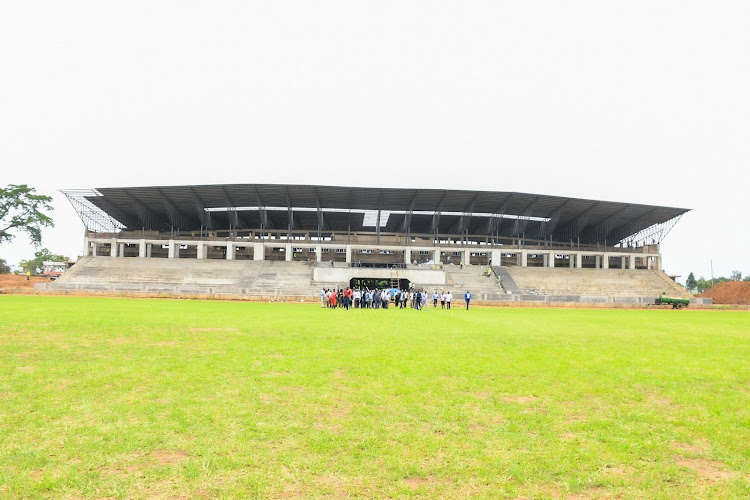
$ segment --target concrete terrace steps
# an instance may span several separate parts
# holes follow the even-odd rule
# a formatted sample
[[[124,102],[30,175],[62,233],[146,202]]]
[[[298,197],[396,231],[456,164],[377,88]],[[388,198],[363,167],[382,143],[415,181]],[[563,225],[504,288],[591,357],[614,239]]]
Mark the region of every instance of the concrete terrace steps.
[[[495,273],[500,280],[503,287],[506,291],[512,294],[521,294],[522,292],[511,275],[506,267],[502,266],[493,266],[492,268]]]
[[[453,293],[454,297],[462,297],[467,290],[471,292],[473,297],[477,300],[496,300],[500,297],[506,295],[506,291],[501,285],[497,283],[495,276],[487,277],[486,274],[487,266],[466,266],[462,269],[457,265],[446,265],[445,270],[447,275],[445,288]]]
[[[661,271],[647,270],[587,269],[553,268],[536,268],[508,267],[508,271],[518,286],[522,293],[527,293],[531,290],[538,294],[551,295],[584,295],[614,297],[655,297],[664,291],[668,284],[659,274],[665,274]],[[679,293],[679,290],[671,289],[669,293]]]
[[[298,262],[249,261],[200,260],[194,259],[163,259],[88,257],[81,260],[58,280],[50,285],[50,289],[71,290],[151,292],[212,294],[308,296],[317,294],[317,289],[311,285],[312,269],[311,264]]]

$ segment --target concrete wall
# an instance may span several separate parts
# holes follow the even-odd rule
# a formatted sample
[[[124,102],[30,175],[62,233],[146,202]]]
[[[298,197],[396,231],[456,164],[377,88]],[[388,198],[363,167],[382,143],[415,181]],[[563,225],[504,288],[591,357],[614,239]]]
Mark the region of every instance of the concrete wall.
[[[424,270],[401,269],[395,270],[371,268],[334,268],[318,267],[313,270],[313,281],[319,282],[342,283],[347,283],[353,278],[397,279],[406,279],[415,283],[441,285],[446,284],[446,279],[445,272],[441,270],[432,270],[428,269]]]

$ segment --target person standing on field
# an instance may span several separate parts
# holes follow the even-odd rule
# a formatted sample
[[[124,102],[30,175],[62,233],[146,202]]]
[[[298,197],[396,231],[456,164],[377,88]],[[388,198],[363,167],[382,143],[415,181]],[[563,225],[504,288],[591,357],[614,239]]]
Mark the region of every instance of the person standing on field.
[[[320,294],[321,308],[325,308],[325,297],[326,291],[322,288],[321,287]]]
[[[451,309],[452,295],[452,294],[449,290],[446,296],[446,297],[446,299],[447,309],[450,310]]]
[[[467,290],[465,294],[466,309],[468,310],[469,309],[469,305],[471,298],[471,293]]]

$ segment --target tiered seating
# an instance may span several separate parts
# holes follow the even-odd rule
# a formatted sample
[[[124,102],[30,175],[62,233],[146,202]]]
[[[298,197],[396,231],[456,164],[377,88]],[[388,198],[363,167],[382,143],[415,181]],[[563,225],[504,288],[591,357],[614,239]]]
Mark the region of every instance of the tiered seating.
[[[447,274],[445,288],[450,289],[453,293],[454,297],[462,297],[467,290],[471,292],[475,300],[498,300],[499,297],[506,295],[506,291],[497,281],[496,276],[487,277],[486,272],[487,266],[466,266],[462,269],[457,265],[448,265],[444,267]]]
[[[52,289],[71,290],[157,292],[179,294],[229,294],[287,296],[310,296],[317,293],[317,288],[311,285],[312,271],[310,264],[298,262],[202,260],[192,259],[176,259],[88,257],[79,262],[52,285]]]
[[[686,296],[686,292],[668,278],[662,271],[648,270],[593,269],[507,267],[508,271],[520,289],[522,293],[553,295],[622,297],[655,297],[665,292],[669,295]]]

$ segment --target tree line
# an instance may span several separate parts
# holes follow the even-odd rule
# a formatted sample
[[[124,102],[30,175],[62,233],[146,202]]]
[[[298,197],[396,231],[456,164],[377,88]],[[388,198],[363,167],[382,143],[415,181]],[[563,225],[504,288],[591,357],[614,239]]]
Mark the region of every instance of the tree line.
[[[713,286],[720,283],[731,281],[739,281],[750,282],[750,276],[745,276],[743,279],[742,271],[736,270],[731,273],[729,278],[721,276],[721,277],[710,279],[706,279],[702,276],[696,279],[693,272],[690,273],[686,279],[685,286],[688,291],[695,291],[701,293],[709,289]]]

